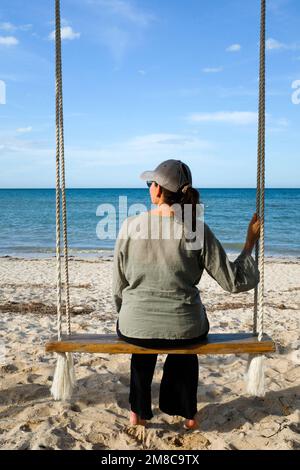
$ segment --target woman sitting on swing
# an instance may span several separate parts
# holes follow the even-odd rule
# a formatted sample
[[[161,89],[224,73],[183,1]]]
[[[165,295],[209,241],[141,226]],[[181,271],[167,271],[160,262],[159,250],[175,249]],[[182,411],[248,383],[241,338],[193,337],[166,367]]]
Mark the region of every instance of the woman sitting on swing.
[[[260,221],[256,213],[250,222],[244,247],[240,255],[232,263],[228,258],[221,244],[206,223],[198,224],[199,193],[192,185],[192,175],[188,166],[178,160],[167,160],[159,165],[154,171],[142,173],[141,178],[147,181],[150,190],[151,202],[158,208],[126,219],[121,228],[115,246],[113,282],[113,297],[118,314],[117,331],[120,338],[132,344],[153,349],[190,345],[201,341],[208,335],[209,323],[197,286],[204,270],[225,290],[231,293],[237,293],[252,290],[259,283],[259,272],[252,254],[253,248],[260,235]],[[196,419],[197,409],[197,394],[199,367],[198,356],[194,354],[168,354],[165,360],[160,388],[159,401],[159,409],[170,416],[184,416],[186,429],[195,429],[199,426]],[[129,402],[131,406],[130,423],[143,425],[153,417],[151,405],[151,385],[158,354],[132,354]],[[186,226],[192,227],[192,233],[199,235],[197,228],[202,227],[200,247],[184,235]],[[186,207],[192,208],[191,217],[186,216]],[[162,236],[163,229],[168,224],[167,236]],[[181,236],[174,236],[175,232]]]

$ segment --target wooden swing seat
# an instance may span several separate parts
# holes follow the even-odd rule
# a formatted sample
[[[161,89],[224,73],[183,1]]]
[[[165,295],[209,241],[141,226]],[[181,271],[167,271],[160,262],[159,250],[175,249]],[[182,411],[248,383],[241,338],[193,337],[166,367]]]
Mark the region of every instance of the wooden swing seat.
[[[80,334],[68,336],[63,336],[62,341],[52,340],[46,344],[46,351],[62,353],[69,352],[92,353],[123,354],[197,354],[201,355],[216,354],[242,354],[246,353],[253,354],[262,354],[276,351],[275,342],[265,334],[262,341],[258,341],[258,337],[250,333],[241,333],[235,334],[227,333],[223,334],[209,334],[206,340],[194,345],[180,347],[152,349],[142,347],[127,343],[121,339],[115,334]]]

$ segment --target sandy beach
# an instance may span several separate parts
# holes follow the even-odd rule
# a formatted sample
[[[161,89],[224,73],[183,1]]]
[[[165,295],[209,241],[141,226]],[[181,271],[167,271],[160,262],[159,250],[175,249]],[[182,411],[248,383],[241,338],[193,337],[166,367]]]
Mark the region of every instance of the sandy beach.
[[[182,418],[165,415],[158,409],[158,396],[164,356],[159,356],[153,383],[153,407],[154,417],[145,428],[130,426],[128,396],[130,356],[75,354],[75,368],[78,383],[72,399],[69,403],[54,402],[49,393],[56,360],[54,355],[44,352],[45,341],[56,336],[56,278],[54,258],[44,259],[20,259],[5,257],[0,259],[0,296],[1,326],[0,361],[1,386],[0,397],[0,449],[161,449],[177,450],[224,449],[300,449],[300,341],[299,337],[300,287],[300,259],[267,258],[265,265],[265,330],[277,343],[277,352],[266,357],[266,377],[267,393],[265,398],[253,398],[246,395],[244,384],[244,375],[247,359],[246,355],[210,356],[200,357],[200,370],[198,394],[198,418],[202,426],[196,431],[184,431]],[[70,263],[71,300],[73,332],[115,333],[116,316],[111,297],[112,259],[80,259],[72,258]],[[211,332],[246,332],[252,329],[253,291],[232,295],[222,290],[205,272],[199,286],[203,303],[206,305],[211,325]]]

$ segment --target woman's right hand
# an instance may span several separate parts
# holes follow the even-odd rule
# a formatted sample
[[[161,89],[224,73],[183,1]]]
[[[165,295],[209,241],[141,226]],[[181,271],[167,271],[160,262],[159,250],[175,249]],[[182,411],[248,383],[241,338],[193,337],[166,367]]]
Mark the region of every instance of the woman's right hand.
[[[256,242],[260,237],[260,228],[261,224],[260,222],[260,218],[257,214],[255,212],[249,224],[248,229],[246,243],[246,248],[252,250]]]

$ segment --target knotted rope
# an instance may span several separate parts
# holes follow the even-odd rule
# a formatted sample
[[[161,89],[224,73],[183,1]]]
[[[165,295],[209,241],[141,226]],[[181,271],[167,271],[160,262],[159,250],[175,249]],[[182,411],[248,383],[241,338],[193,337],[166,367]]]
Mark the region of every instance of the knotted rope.
[[[61,259],[61,204],[62,202],[63,245],[64,243],[64,263],[66,311],[67,329],[68,335],[71,335],[70,307],[69,282],[68,255],[67,224],[66,194],[65,185],[64,129],[63,106],[62,60],[61,45],[61,27],[60,4],[60,0],[56,0],[55,6],[56,26],[55,42],[56,46],[56,249],[57,271],[57,307],[58,329],[58,340],[61,340],[62,332],[62,292]]]
[[[259,83],[259,102],[258,125],[258,140],[257,163],[257,180],[256,203],[256,209],[257,213],[260,217],[261,226],[260,227],[260,240],[257,241],[255,247],[255,259],[260,271],[260,277],[259,290],[256,286],[254,293],[254,312],[253,333],[258,335],[259,342],[263,337],[263,330],[264,326],[263,322],[264,312],[264,244],[265,240],[264,231],[265,216],[264,218],[265,198],[265,87],[265,51],[266,29],[266,0],[261,0],[261,16],[260,39],[260,60]]]

